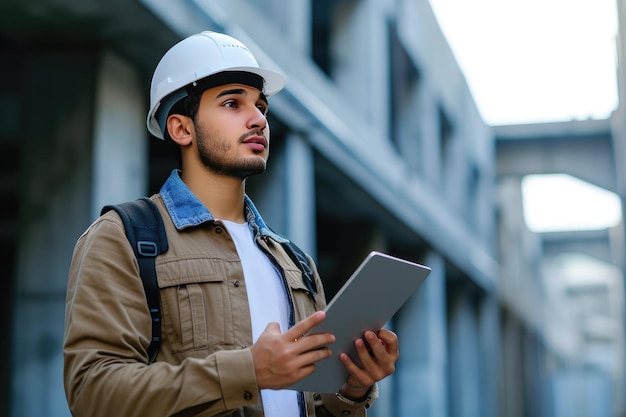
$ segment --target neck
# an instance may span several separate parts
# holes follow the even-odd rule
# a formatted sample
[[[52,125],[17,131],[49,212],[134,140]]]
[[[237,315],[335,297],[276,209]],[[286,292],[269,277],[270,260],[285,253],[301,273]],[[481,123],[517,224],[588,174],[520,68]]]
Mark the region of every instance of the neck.
[[[217,175],[204,169],[193,172],[189,169],[183,169],[181,178],[193,193],[217,219],[228,220],[239,223],[245,222],[246,220],[244,213],[245,180],[236,178]]]

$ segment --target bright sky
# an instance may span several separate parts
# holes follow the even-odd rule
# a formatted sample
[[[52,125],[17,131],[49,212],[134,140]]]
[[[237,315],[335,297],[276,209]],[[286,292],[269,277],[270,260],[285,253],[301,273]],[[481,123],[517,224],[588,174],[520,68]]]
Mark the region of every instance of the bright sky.
[[[483,118],[491,125],[592,118],[606,119],[617,104],[617,95],[615,39],[617,25],[615,0],[429,0],[441,27],[464,73]]]
[[[531,175],[524,178],[522,184],[522,189],[524,197],[524,214],[527,225],[531,230],[544,232],[568,230],[574,228],[580,230],[604,229],[604,228],[618,225],[621,217],[620,201],[618,195],[565,174],[553,174],[549,175]]]
[[[615,39],[617,31],[616,0],[430,0],[437,19],[464,74],[483,119],[490,125],[500,125],[588,119],[607,119],[618,104],[617,92]],[[601,229],[614,226],[621,218],[620,202],[616,195],[567,175],[527,177],[523,183],[525,220],[532,231],[543,231]]]

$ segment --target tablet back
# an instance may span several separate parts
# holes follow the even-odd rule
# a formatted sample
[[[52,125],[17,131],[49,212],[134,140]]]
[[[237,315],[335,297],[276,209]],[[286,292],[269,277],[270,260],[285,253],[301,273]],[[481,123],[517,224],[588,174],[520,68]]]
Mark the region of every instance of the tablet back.
[[[347,373],[339,358],[340,352],[347,352],[355,362],[359,363],[354,346],[354,341],[362,336],[366,330],[376,331],[384,326],[408,299],[429,274],[431,270],[425,266],[378,252],[372,251],[332,299],[325,310],[327,315],[326,320],[311,331],[311,333],[330,332],[336,336],[336,342],[328,346],[333,352],[332,357],[316,363],[316,372],[289,388],[296,390],[318,392],[337,392],[347,378]]]

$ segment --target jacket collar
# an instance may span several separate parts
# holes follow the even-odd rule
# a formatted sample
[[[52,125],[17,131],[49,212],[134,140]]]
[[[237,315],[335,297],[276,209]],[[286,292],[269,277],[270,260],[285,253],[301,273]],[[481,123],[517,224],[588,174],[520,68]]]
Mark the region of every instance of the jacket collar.
[[[212,214],[196,197],[181,179],[179,170],[174,169],[160,190],[160,194],[163,200],[167,210],[175,226],[179,231],[189,227],[197,226],[203,223],[216,220]],[[280,243],[286,243],[288,240],[274,233],[265,223],[257,209],[249,197],[245,194],[244,199],[244,211],[247,222],[255,235],[263,235],[268,236]]]

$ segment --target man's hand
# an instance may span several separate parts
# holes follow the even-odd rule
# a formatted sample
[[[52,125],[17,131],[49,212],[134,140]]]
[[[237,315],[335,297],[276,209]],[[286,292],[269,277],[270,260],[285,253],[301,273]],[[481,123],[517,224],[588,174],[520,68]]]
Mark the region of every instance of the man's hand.
[[[323,321],[326,317],[324,312],[318,311],[295,325],[285,332],[281,333],[278,323],[274,322],[270,323],[251,348],[257,378],[257,382],[260,389],[281,389],[286,388],[314,372],[316,362],[331,356],[331,351],[323,346],[333,343],[335,339],[334,335],[327,333],[315,334],[302,337],[315,326]]]
[[[399,358],[398,341],[396,334],[386,329],[382,329],[376,333],[370,331],[366,331],[363,339],[357,339],[355,342],[358,358],[362,364],[362,368],[356,365],[346,353],[340,354],[340,359],[345,366],[349,374],[345,384],[340,388],[339,393],[345,397],[354,400],[358,400],[363,398],[375,383],[392,374],[395,370],[395,364]]]

